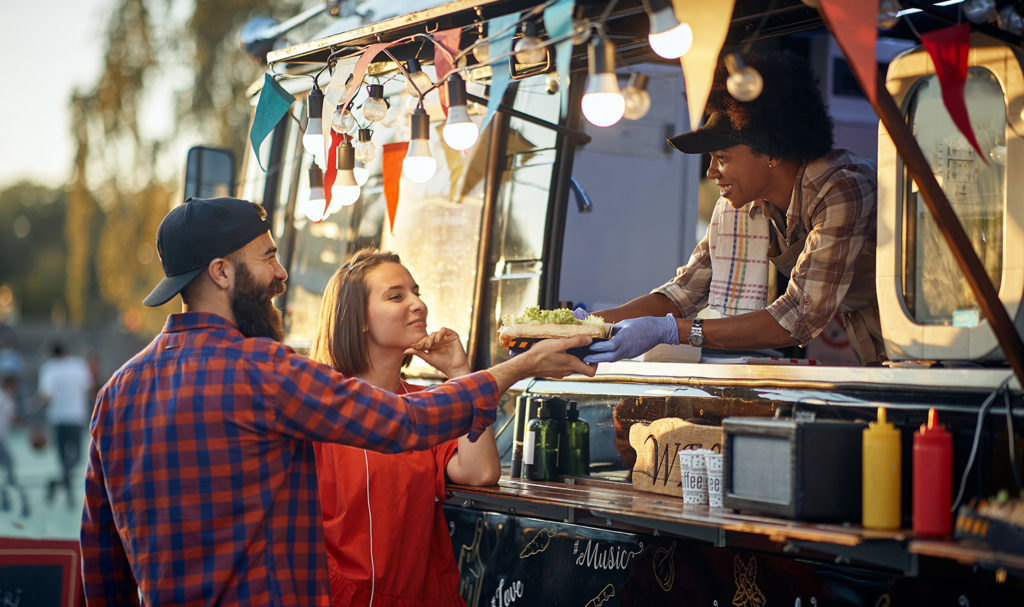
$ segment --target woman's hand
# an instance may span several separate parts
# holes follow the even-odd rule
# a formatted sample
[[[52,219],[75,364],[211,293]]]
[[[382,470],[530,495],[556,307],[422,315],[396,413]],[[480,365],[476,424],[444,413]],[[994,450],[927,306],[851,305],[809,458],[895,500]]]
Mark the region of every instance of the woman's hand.
[[[442,328],[437,331],[429,334],[406,350],[404,354],[414,354],[446,375],[449,379],[467,374],[471,371],[466,353],[457,333],[448,328]]]

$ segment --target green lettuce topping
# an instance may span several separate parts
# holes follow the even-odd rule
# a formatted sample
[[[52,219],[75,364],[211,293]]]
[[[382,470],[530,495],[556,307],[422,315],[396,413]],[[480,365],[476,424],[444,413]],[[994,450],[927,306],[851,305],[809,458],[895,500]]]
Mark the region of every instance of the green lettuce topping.
[[[604,325],[604,320],[601,316],[589,315],[582,321],[574,319],[572,310],[565,308],[550,310],[542,310],[537,306],[532,306],[525,309],[523,313],[514,319],[514,324],[542,324],[585,325]]]

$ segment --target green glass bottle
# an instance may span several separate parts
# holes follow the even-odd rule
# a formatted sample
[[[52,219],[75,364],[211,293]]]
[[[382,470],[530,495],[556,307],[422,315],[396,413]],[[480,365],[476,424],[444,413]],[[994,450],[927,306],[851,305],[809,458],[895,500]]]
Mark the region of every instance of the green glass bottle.
[[[589,474],[590,455],[589,450],[589,423],[579,418],[577,403],[573,401],[569,405],[566,415],[566,445],[565,452],[566,456],[565,473],[572,476],[585,476]]]
[[[558,457],[560,442],[560,425],[558,421],[552,418],[549,408],[542,403],[537,413],[537,417],[529,422],[527,432],[524,440],[528,442],[532,435],[532,450],[524,441],[524,448],[523,469],[524,477],[530,480],[547,481],[556,480],[558,473]]]

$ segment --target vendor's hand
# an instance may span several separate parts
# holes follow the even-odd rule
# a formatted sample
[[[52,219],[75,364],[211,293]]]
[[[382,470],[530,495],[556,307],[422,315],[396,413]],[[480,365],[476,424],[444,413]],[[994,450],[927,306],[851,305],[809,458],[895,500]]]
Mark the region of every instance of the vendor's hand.
[[[448,378],[458,377],[467,374],[471,371],[468,361],[468,357],[456,332],[448,328],[442,328],[437,331],[429,334],[414,344],[406,350],[404,354],[414,354],[443,373]]]
[[[678,329],[675,317],[671,315],[665,316],[650,316],[626,319],[615,324],[613,328],[613,335],[611,339],[591,345],[590,350],[596,353],[585,356],[584,361],[588,363],[611,362],[639,356],[661,343],[678,345]]]

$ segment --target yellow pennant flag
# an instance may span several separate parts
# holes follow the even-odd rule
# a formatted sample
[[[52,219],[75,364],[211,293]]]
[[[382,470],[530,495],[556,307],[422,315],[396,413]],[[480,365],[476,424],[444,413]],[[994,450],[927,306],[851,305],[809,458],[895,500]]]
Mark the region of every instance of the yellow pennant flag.
[[[674,9],[681,22],[690,24],[694,38],[692,48],[680,58],[683,74],[690,120],[690,130],[696,130],[699,126],[710,91],[719,55],[727,34],[733,11],[735,0],[724,0],[698,3],[673,0]]]

